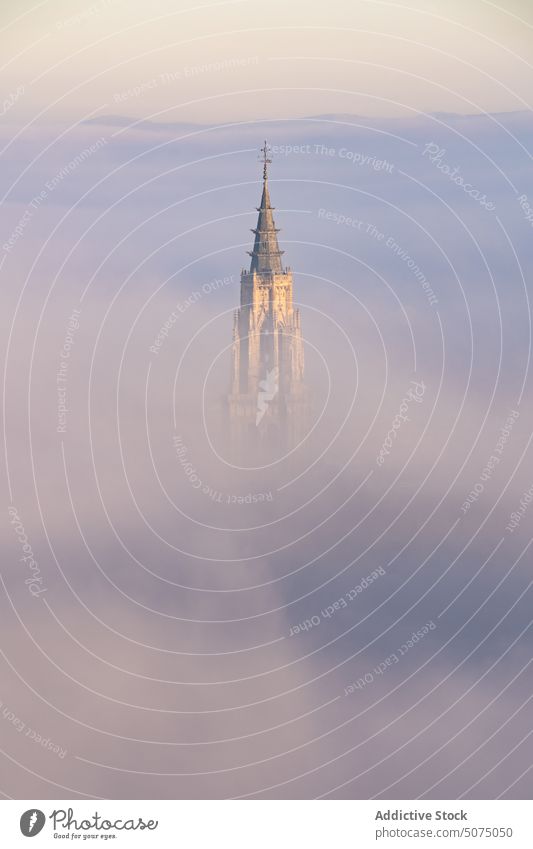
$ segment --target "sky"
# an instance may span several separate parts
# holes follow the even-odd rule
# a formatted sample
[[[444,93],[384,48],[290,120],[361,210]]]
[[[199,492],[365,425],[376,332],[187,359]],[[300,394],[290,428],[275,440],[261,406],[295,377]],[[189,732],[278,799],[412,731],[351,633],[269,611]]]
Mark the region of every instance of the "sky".
[[[290,117],[347,111],[368,115],[394,115],[420,111],[487,112],[521,109],[528,103],[532,17],[528,2],[491,3],[480,0],[471,3],[401,2],[335,0],[331,4],[246,0],[208,3],[162,0],[147,5],[136,0],[96,0],[88,3],[53,1],[2,6],[5,88],[12,92],[24,85],[25,93],[16,110],[17,118],[34,119],[41,110],[46,121],[71,120],[93,111],[146,117],[158,115],[177,120],[205,123],[232,120]],[[127,97],[129,91],[147,85],[142,94]]]
[[[110,2],[20,4],[3,22],[6,45],[0,181],[0,318],[4,391],[0,595],[0,791],[6,798],[526,798],[530,797],[531,529],[531,283],[533,198],[530,27],[527,3],[413,4],[388,3],[276,4],[229,3],[204,9],[160,2],[150,4]],[[293,456],[264,469],[230,467],[222,404],[228,390],[232,322],[261,192],[260,145],[271,144],[270,189],[284,260],[294,271],[295,299],[301,309],[307,384],[313,400],[313,426]],[[184,455],[201,486],[185,471]]]

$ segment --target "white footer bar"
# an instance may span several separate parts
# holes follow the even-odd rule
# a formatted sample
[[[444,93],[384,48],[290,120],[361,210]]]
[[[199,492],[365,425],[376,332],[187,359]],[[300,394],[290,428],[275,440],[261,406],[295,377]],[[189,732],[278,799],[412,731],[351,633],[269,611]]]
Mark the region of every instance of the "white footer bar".
[[[332,847],[362,849],[372,846],[417,849],[445,849],[449,847],[505,847],[509,849],[532,849],[531,803],[527,801],[349,801],[174,801],[170,800],[90,801],[0,801],[1,847],[81,845],[128,847],[183,847],[187,849],[215,849],[220,846],[239,849],[324,849]],[[33,836],[36,844],[27,843]]]

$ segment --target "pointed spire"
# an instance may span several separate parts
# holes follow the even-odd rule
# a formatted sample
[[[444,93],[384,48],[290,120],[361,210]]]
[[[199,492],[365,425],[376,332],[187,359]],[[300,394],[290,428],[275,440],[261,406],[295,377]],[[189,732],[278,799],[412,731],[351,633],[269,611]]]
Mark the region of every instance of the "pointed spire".
[[[258,209],[259,214],[256,228],[251,231],[255,234],[253,251],[249,253],[252,258],[249,272],[268,273],[283,273],[281,257],[284,252],[279,250],[277,234],[280,230],[275,227],[269,193],[268,184],[268,165],[272,162],[269,157],[270,149],[266,141],[261,149],[263,156],[263,187],[261,203]]]

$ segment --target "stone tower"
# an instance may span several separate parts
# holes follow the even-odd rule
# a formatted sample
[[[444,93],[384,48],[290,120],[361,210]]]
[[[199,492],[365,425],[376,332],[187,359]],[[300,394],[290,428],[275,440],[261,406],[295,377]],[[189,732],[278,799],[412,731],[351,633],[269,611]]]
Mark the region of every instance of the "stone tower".
[[[234,316],[231,387],[228,399],[231,436],[234,447],[238,450],[262,451],[267,445],[279,455],[279,449],[286,450],[296,446],[307,430],[307,406],[304,382],[304,357],[299,310],[293,306],[293,280],[290,268],[283,268],[277,235],[279,231],[275,226],[268,185],[269,149],[265,141],[263,152],[263,187],[256,228],[252,230],[255,236],[249,271],[243,269],[241,273],[240,306]]]

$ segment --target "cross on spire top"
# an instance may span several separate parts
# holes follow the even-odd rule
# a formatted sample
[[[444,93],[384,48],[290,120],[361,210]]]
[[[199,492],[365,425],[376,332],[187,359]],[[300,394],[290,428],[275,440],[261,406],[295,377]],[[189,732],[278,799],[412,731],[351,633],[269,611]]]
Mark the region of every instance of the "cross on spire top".
[[[261,149],[263,165],[263,178],[265,182],[268,178],[268,166],[272,161],[270,157],[271,149],[266,140],[265,139],[264,145]]]

